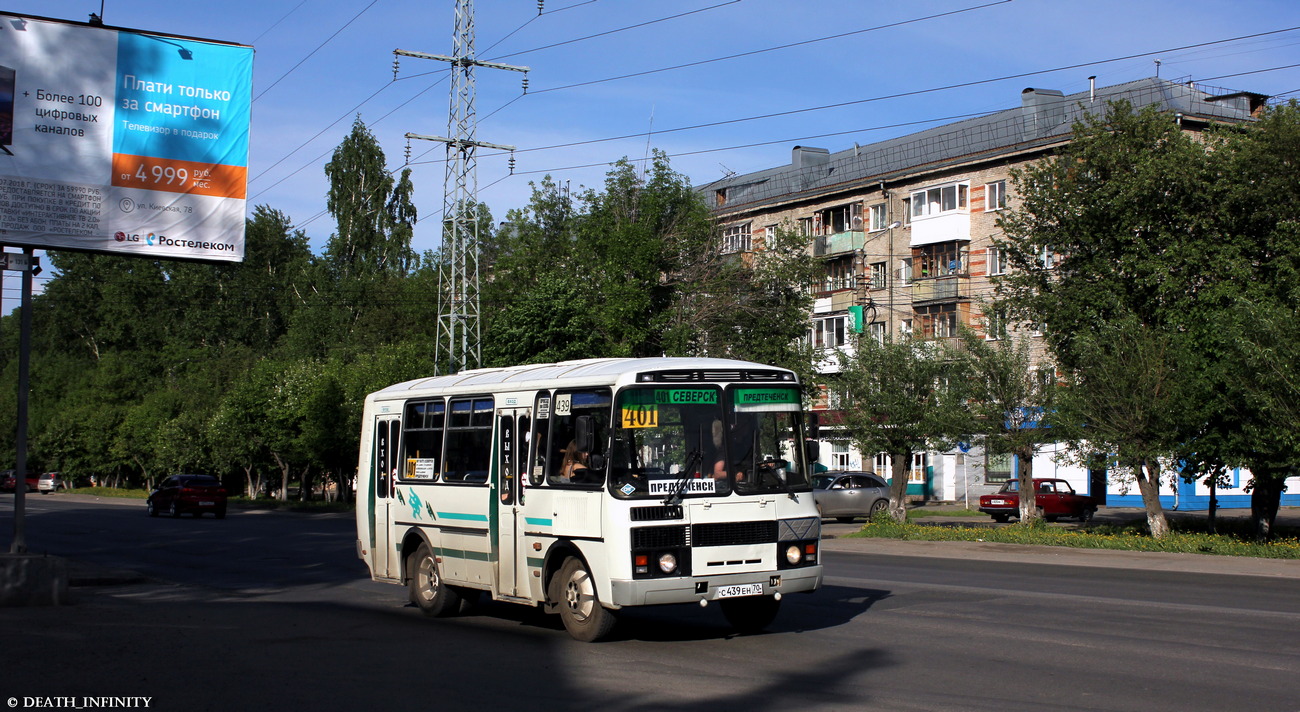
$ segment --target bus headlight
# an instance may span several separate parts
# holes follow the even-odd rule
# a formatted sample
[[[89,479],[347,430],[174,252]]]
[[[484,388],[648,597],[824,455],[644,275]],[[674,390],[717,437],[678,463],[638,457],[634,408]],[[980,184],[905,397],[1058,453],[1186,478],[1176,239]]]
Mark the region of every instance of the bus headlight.
[[[660,556],[658,561],[660,570],[665,574],[669,574],[676,570],[678,565],[676,556],[671,553],[665,553]]]
[[[786,549],[785,554],[787,561],[790,565],[797,565],[803,560],[803,553],[800,546],[796,544],[791,544]]]

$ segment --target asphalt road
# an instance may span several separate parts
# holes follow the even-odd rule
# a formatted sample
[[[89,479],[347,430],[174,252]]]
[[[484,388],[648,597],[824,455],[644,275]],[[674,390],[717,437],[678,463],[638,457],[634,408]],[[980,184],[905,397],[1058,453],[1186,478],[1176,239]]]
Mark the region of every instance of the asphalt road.
[[[464,617],[429,621],[406,603],[402,588],[371,582],[354,554],[352,520],[343,516],[232,512],[227,519],[148,519],[139,502],[126,505],[53,496],[29,500],[29,547],[91,563],[89,570],[131,569],[146,577],[136,583],[74,587],[74,606],[0,610],[0,697],[25,710],[44,697],[148,696],[150,709],[221,710],[265,709],[602,710],[1009,710],[1300,710],[1295,671],[1300,670],[1300,578],[1044,563],[1040,557],[903,554],[884,545],[836,540],[825,547],[826,583],[816,594],[788,597],[770,633],[734,636],[717,610],[686,606],[626,611],[611,641],[586,645],[571,640],[554,618],[509,604],[483,604]],[[0,496],[0,546],[6,546],[12,526],[10,498]]]

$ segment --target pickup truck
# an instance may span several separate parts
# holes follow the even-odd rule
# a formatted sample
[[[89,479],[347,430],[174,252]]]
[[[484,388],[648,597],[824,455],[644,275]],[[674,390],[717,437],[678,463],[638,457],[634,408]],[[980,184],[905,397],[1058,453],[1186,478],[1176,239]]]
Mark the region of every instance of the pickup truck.
[[[1089,521],[1098,509],[1095,501],[1089,496],[1076,493],[1068,481],[1061,479],[1037,479],[1033,480],[1035,491],[1035,502],[1045,520],[1051,522],[1061,517],[1077,518],[1081,522]],[[1019,518],[1019,503],[1018,480],[1012,479],[1003,484],[997,493],[981,496],[979,511],[991,515],[996,522],[1006,522],[1012,517]]]

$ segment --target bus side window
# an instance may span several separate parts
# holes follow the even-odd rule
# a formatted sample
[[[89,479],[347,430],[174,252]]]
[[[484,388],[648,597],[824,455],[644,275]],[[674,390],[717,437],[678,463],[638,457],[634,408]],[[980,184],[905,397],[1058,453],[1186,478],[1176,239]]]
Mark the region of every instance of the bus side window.
[[[491,460],[493,402],[492,398],[477,398],[451,401],[449,422],[445,438],[445,449],[443,473],[443,481],[486,484]]]
[[[548,483],[568,487],[597,487],[604,483],[603,463],[609,431],[612,396],[609,388],[583,391],[561,392],[555,393],[546,469]],[[577,437],[577,419],[584,416],[590,419],[594,435],[591,452],[575,453]]]
[[[549,412],[551,399],[547,393],[540,393],[537,398],[535,411],[537,416],[533,423],[532,435],[530,439],[529,472],[528,471],[529,483],[533,486],[541,486],[546,479],[547,449],[550,426],[550,416]]]
[[[407,403],[404,420],[405,430],[403,444],[405,458],[399,472],[399,481],[433,482],[437,480],[438,463],[442,455],[443,431],[445,423],[445,404],[440,401],[423,401]]]

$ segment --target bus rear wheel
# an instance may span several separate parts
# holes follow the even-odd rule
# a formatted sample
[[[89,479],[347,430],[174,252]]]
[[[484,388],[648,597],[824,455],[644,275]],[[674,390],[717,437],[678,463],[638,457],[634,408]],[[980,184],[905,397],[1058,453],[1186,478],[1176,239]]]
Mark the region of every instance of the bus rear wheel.
[[[761,632],[771,624],[779,611],[780,603],[774,596],[755,596],[731,599],[724,599],[719,602],[722,611],[727,620],[738,633],[747,635]]]
[[[615,622],[615,614],[601,605],[593,578],[582,561],[575,557],[566,560],[556,575],[556,584],[553,589],[562,621],[567,631],[574,639],[585,642],[592,642],[602,639],[610,632]]]
[[[408,588],[411,601],[427,616],[436,617],[451,615],[459,610],[459,598],[455,591],[443,582],[439,574],[436,562],[427,543],[422,543],[408,558]]]

